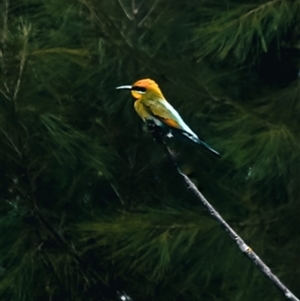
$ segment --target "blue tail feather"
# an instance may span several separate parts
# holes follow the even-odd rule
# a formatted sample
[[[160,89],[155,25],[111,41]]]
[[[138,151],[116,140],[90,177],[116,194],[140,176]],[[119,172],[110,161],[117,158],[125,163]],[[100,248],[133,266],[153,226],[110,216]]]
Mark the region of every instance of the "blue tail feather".
[[[178,130],[174,131],[173,129],[172,133],[173,132],[175,136],[176,134],[184,137],[197,144],[202,146],[203,148],[217,156],[220,157],[220,153],[219,153],[215,150],[212,148],[202,140],[200,139],[196,136],[190,134],[190,133],[183,131]]]

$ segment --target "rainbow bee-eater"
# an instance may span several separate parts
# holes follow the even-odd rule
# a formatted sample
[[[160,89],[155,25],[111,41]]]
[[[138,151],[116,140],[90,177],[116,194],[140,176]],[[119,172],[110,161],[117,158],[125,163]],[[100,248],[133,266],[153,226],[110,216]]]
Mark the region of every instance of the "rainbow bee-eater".
[[[150,79],[142,79],[137,81],[132,85],[125,85],[117,87],[116,89],[121,89],[130,90],[135,100],[134,105],[135,110],[145,123],[151,122],[160,127],[167,131],[167,136],[171,137],[172,135],[180,135],[203,147],[214,154],[220,157],[220,154],[199,138],[183,120],[179,114],[167,100],[166,100],[156,82]]]

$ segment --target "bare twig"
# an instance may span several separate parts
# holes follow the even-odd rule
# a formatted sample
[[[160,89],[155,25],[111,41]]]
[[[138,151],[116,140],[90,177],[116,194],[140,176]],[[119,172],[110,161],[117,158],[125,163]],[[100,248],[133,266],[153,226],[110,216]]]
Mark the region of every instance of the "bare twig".
[[[19,156],[22,157],[21,151],[20,151],[16,145],[5,131],[0,127],[0,130],[2,133],[6,138],[12,148],[13,149],[14,149]]]
[[[1,37],[1,42],[2,48],[5,44],[7,32],[7,28],[8,12],[9,2],[8,0],[4,0],[2,4],[2,13],[3,25]]]
[[[288,289],[271,271],[270,269],[259,257],[243,240],[227,223],[222,217],[214,208],[205,198],[199,191],[195,185],[191,182],[189,178],[178,170],[178,171],[182,176],[188,187],[192,192],[202,203],[206,208],[211,216],[220,223],[223,229],[228,233],[232,240],[234,240],[238,246],[241,252],[246,255],[257,268],[272,282],[274,286],[278,288],[285,296],[288,300],[299,301],[299,299],[290,291]]]
[[[124,206],[125,204],[124,198],[122,196],[119,192],[119,191],[113,183],[110,183],[111,186],[115,193],[119,199],[122,205]]]
[[[139,21],[138,27],[141,27],[143,24],[154,10],[157,5],[159,1],[160,0],[156,0],[156,1],[144,17],[140,22]]]
[[[29,36],[31,28],[30,24],[29,26],[24,25],[23,28],[23,32],[24,40],[23,47],[21,53],[20,64],[18,77],[16,83],[15,89],[14,90],[13,99],[12,99],[15,104],[15,110],[16,108],[16,100],[18,93],[20,89],[21,80],[23,73],[27,55],[27,48]]]
[[[272,273],[270,269],[259,257],[243,240],[229,225],[222,217],[206,199],[197,188],[189,178],[179,170],[174,160],[171,152],[164,140],[160,129],[156,127],[154,123],[149,123],[148,128],[151,132],[158,143],[163,149],[168,159],[173,166],[176,171],[183,179],[188,188],[193,194],[202,204],[208,211],[211,217],[217,221],[228,234],[233,241],[237,244],[241,252],[248,257],[251,261],[273,284],[280,291],[284,294],[287,299],[294,301],[300,301],[276,276]]]
[[[3,74],[6,74],[5,58],[6,52],[6,46],[7,28],[8,12],[9,4],[9,0],[4,0],[2,4],[2,21],[3,19],[2,28],[0,42],[0,58],[1,66]],[[9,89],[5,81],[3,82],[4,86],[7,92],[7,94],[3,92],[2,92],[4,96],[9,95]]]
[[[141,0],[139,4],[137,4],[137,9],[139,10],[145,2],[145,0]]]
[[[258,7],[255,8],[240,16],[238,19],[244,19],[251,15],[256,13],[266,8],[267,7],[272,5],[278,2],[282,2],[282,0],[273,0],[258,6]]]
[[[1,89],[0,88],[0,92],[6,99],[10,100],[10,98],[8,94],[4,91]],[[9,91],[8,90],[8,92],[9,92]]]
[[[119,3],[127,18],[132,21],[134,18],[134,16],[129,13],[124,4],[122,1],[123,0],[118,0]]]

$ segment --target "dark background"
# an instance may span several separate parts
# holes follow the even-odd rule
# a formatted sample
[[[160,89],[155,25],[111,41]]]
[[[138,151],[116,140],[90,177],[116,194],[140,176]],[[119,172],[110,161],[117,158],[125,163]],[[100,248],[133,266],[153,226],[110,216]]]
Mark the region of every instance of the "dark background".
[[[191,194],[169,166],[162,150],[154,141],[133,109],[133,101],[128,91],[115,91],[116,86],[130,84],[141,78],[153,78],[160,86],[164,95],[194,131],[222,155],[221,159],[215,158],[198,146],[181,141],[168,141],[182,171],[186,173],[226,220],[257,253],[294,294],[300,296],[300,229],[299,225],[300,169],[300,80],[300,0],[247,1],[103,0],[2,0],[0,11],[1,18],[0,145],[1,180],[0,185],[0,300],[33,301],[78,300],[82,301],[119,300],[126,292],[134,301],[171,300],[273,301],[285,299],[240,251]]]

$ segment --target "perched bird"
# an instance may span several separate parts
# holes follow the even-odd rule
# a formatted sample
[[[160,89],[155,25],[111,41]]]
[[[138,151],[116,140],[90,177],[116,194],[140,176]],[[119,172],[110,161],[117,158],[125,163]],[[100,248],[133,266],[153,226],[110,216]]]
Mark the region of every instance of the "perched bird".
[[[157,126],[162,128],[167,131],[167,136],[178,135],[182,136],[202,146],[209,151],[218,156],[220,156],[220,154],[209,146],[196,135],[183,120],[175,109],[167,102],[156,82],[150,79],[142,79],[137,81],[132,85],[125,85],[117,87],[116,89],[121,89],[130,90],[133,97],[135,98],[134,107],[139,116],[147,123],[152,121]]]

